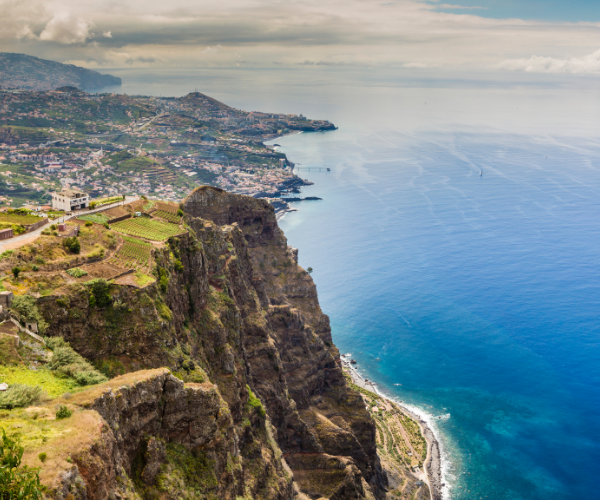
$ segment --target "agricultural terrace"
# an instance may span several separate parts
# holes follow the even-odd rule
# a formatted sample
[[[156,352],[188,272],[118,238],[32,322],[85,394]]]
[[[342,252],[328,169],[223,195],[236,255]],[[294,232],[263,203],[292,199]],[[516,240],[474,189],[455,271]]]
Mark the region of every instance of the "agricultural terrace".
[[[4,222],[12,224],[30,225],[38,222],[42,220],[42,218],[34,215],[23,214],[13,213],[0,213],[0,222]]]
[[[159,211],[168,212],[176,215],[179,208],[178,205],[175,204],[158,201],[156,203],[156,209]]]
[[[148,268],[151,261],[151,253],[153,246],[150,244],[139,239],[126,236],[123,236],[124,243],[115,256],[111,260],[112,263],[121,267],[130,268],[136,268],[141,267]]]
[[[170,237],[174,236],[183,232],[181,228],[173,224],[163,222],[142,217],[127,219],[111,225],[112,229],[117,232],[154,241],[164,241]]]
[[[118,202],[123,201],[123,197],[121,196],[114,196],[116,197],[111,197],[100,199],[94,200],[90,203],[94,203],[94,206],[98,206],[115,203]]]
[[[103,224],[109,221],[108,217],[102,213],[96,213],[94,214],[84,215],[78,216],[79,221],[80,220],[87,221],[99,224]]]
[[[153,212],[152,213],[152,217],[158,217],[175,224],[180,224],[181,220],[181,216],[179,216],[175,213],[167,212],[161,210],[157,210]]]

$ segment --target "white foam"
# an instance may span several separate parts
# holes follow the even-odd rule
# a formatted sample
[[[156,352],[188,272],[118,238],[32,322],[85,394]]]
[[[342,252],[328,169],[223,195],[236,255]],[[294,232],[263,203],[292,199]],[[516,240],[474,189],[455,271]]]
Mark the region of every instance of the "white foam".
[[[371,385],[372,389],[380,396],[391,401],[399,406],[405,408],[425,422],[431,431],[438,444],[440,456],[440,462],[441,482],[444,486],[441,487],[442,499],[447,500],[451,498],[451,488],[450,481],[455,476],[450,472],[453,468],[448,454],[445,449],[441,433],[435,423],[438,419],[434,416],[426,412],[420,408],[407,403],[395,397],[391,397],[381,392],[378,388],[376,384],[369,380],[367,384]],[[348,363],[348,368],[364,381],[366,380],[356,369]],[[451,417],[449,413],[441,416],[443,420],[447,420]],[[345,357],[350,356],[347,353]]]

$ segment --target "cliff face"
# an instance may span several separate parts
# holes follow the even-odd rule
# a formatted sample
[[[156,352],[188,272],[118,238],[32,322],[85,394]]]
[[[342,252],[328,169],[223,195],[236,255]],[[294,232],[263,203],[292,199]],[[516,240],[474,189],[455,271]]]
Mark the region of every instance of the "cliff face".
[[[48,334],[64,336],[76,350],[110,373],[148,368],[168,367],[188,385],[164,373],[145,389],[104,394],[90,406],[107,422],[115,439],[105,453],[112,453],[115,470],[121,467],[135,494],[145,497],[180,498],[190,485],[181,479],[181,461],[175,456],[177,447],[194,457],[192,469],[207,460],[215,464],[216,484],[210,478],[193,484],[197,491],[220,498],[290,498],[295,495],[313,498],[383,498],[386,480],[376,453],[375,426],[359,394],[349,388],[342,373],[338,351],[332,342],[329,321],[319,307],[316,289],[309,275],[297,265],[297,256],[278,227],[272,207],[264,201],[207,187],[197,189],[182,203],[190,234],[172,239],[167,247],[156,250],[158,283],[142,290],[119,285],[111,287],[112,306],[102,309],[89,306],[89,290],[75,286],[65,296],[40,298],[40,307],[49,325]],[[153,476],[162,478],[158,485],[151,480]],[[101,492],[93,498],[107,498]]]

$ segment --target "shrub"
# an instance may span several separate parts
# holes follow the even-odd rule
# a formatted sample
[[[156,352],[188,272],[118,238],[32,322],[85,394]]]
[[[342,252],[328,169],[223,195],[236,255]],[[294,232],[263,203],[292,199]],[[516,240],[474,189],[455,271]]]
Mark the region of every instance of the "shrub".
[[[58,225],[56,224],[52,224],[50,227],[51,230],[54,231],[58,229]]]
[[[174,264],[174,267],[177,272],[183,272],[184,268],[183,264],[182,264],[181,260],[176,260]]]
[[[53,356],[48,364],[48,368],[53,371],[75,379],[79,385],[92,385],[105,382],[109,379],[99,372],[86,360],[73,349],[62,337],[52,337],[46,339],[47,347],[53,351]]]
[[[37,265],[33,265],[32,268],[32,270],[37,272],[38,270],[39,272],[39,267]]]
[[[64,240],[63,244],[70,252],[75,254],[79,254],[81,249],[81,245],[79,240],[77,237],[73,236],[72,237],[68,237]]]
[[[85,284],[89,286],[90,300],[90,306],[96,306],[101,308],[106,307],[112,304],[112,298],[109,293],[110,289],[110,284],[106,279],[98,278],[100,279],[91,280]]]
[[[73,277],[78,278],[87,275],[88,273],[84,270],[80,268],[76,267],[76,268],[69,269],[65,272]]]
[[[88,227],[92,226],[94,224],[90,221],[86,221],[88,222],[85,222],[85,226]]]
[[[48,326],[43,317],[40,313],[35,298],[29,295],[18,295],[13,298],[11,308],[18,313],[21,318],[27,322],[33,323],[37,323],[38,331],[43,334]]]
[[[45,462],[47,458],[47,454],[44,452],[42,452],[38,454],[38,459],[43,463]]]
[[[108,223],[109,222],[105,222],[103,225],[106,229],[110,229],[110,227]]]
[[[5,409],[23,408],[39,402],[43,399],[44,393],[40,386],[31,386],[20,384],[12,384],[6,391],[0,392],[0,408]]]
[[[158,271],[159,277],[159,286],[160,290],[165,294],[168,288],[169,280],[165,269],[161,268],[160,267]]]
[[[61,405],[56,412],[56,419],[59,420],[65,419],[71,417],[72,413],[73,412],[66,407],[67,406]]]
[[[22,457],[24,453],[24,449],[17,438],[7,436],[3,428],[2,431],[2,443],[0,447],[0,499],[5,499],[42,500],[42,488],[39,477],[39,469],[25,466],[21,467]]]
[[[181,217],[182,215],[183,217],[184,213],[182,209],[178,209],[177,211],[177,215]]]
[[[18,278],[19,274],[20,274],[21,270],[20,268],[15,266],[16,267],[13,267],[11,271],[15,278]]]

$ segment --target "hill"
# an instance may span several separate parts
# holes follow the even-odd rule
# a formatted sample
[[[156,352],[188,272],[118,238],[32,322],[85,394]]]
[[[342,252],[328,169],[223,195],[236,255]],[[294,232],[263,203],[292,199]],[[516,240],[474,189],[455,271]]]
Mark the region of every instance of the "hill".
[[[0,86],[4,88],[24,88],[30,90],[53,90],[60,87],[73,86],[82,89],[98,88],[111,85],[121,85],[121,79],[110,75],[103,75],[95,71],[69,64],[64,64],[23,54],[7,53],[0,53]]]

